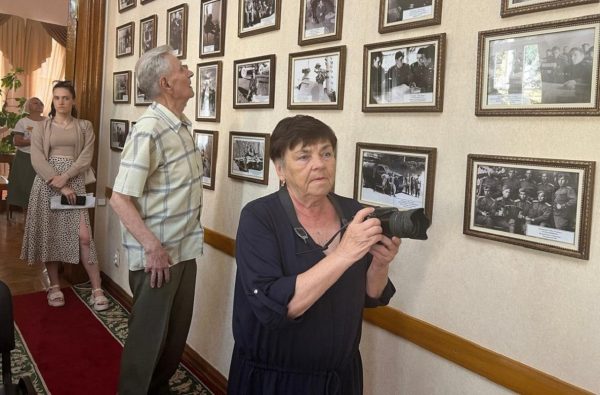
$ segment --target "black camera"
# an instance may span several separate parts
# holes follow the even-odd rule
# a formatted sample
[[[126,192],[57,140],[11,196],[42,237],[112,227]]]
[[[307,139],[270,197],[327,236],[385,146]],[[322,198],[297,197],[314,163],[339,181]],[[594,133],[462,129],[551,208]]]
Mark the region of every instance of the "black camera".
[[[390,238],[394,236],[401,238],[406,238],[424,240],[428,239],[426,232],[430,225],[430,221],[426,216],[423,208],[401,211],[394,207],[376,207],[374,212],[369,215],[368,218],[379,218],[383,230],[383,234]]]

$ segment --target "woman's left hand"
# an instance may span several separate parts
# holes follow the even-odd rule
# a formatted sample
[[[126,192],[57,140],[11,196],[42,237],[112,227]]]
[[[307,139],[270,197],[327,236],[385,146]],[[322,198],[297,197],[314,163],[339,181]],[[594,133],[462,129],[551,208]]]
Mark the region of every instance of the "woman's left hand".
[[[51,177],[48,181],[48,185],[51,187],[58,189],[62,189],[67,183],[69,179],[67,175],[65,174],[61,174],[63,175],[59,175]]]
[[[387,267],[397,254],[401,243],[401,239],[397,237],[394,237],[391,239],[384,235],[380,243],[375,244],[370,248],[370,252],[373,257],[372,264],[370,264],[380,268]]]
[[[61,194],[65,196],[70,204],[73,205],[76,203],[76,195],[75,191],[71,188],[67,186],[64,187],[60,189]]]

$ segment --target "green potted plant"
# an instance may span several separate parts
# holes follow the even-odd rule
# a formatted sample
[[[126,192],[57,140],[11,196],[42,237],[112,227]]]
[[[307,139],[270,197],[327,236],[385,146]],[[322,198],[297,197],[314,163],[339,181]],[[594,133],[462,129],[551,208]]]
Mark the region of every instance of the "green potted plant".
[[[28,115],[23,110],[26,99],[23,97],[14,97],[14,92],[23,85],[17,76],[24,73],[23,68],[16,68],[16,69],[8,73],[0,79],[0,96],[4,96],[4,102],[0,114],[0,128],[5,128],[12,129],[20,119]],[[15,149],[12,139],[12,135],[10,134],[0,140],[0,153],[13,153]],[[8,106],[17,107],[18,112],[9,111]],[[10,95],[12,90],[13,95]]]

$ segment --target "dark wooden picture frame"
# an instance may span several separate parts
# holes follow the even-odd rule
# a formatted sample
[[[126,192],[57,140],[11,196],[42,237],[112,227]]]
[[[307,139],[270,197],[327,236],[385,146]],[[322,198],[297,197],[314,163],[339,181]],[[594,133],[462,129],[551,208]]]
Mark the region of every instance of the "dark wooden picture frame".
[[[600,93],[598,81],[600,14],[585,17],[479,32],[476,102],[475,114],[479,116],[531,116],[546,115],[559,116],[600,115]]]
[[[110,122],[110,129],[109,133],[110,137],[110,149],[114,151],[122,151],[127,137],[129,132],[129,120],[111,119]]]
[[[155,0],[140,0],[140,2],[142,5],[145,4],[149,3]]]
[[[380,0],[379,21],[379,33],[385,33],[441,24],[442,8],[442,0]]]
[[[214,130],[206,130],[194,129],[194,140],[199,150],[201,151],[203,164],[203,188],[211,190],[215,190],[215,177],[217,164],[218,142],[218,131]]]
[[[238,37],[245,37],[268,32],[280,29],[281,17],[281,0],[264,0],[265,7],[261,9],[257,9],[255,0],[238,0]]]
[[[443,112],[446,39],[445,32],[436,35],[365,45],[363,59],[362,112]]]
[[[131,79],[132,71],[123,71],[121,72],[113,72],[113,103],[131,103]]]
[[[119,58],[133,55],[134,51],[135,33],[135,22],[129,22],[116,28],[116,35],[115,48],[116,58]]]
[[[227,4],[227,0],[201,0],[200,25],[199,56],[201,58],[223,56],[225,48],[226,16]]]
[[[404,210],[423,208],[428,218],[432,220],[437,148],[364,143],[358,142],[356,146],[356,152],[354,186],[354,198],[364,205],[393,207]]]
[[[342,26],[343,18],[344,0],[300,0],[300,6],[298,38],[298,45],[302,46],[307,45],[339,40],[342,38]]]
[[[582,259],[589,259],[595,162],[570,160],[527,158],[469,154],[467,160],[467,171],[463,234],[474,236]]]
[[[197,64],[196,81],[197,81],[196,92],[196,120],[208,122],[220,122],[222,85],[222,61],[214,61]]]
[[[146,99],[146,95],[139,90],[137,80],[135,73],[134,73],[133,77],[134,95],[133,94],[134,100],[134,105],[137,106],[147,106],[151,104],[152,104],[153,100]]]
[[[289,54],[288,73],[288,86],[287,109],[328,109],[343,110],[345,69],[346,63],[346,46],[337,46],[322,49]]]
[[[274,108],[275,85],[276,65],[276,56],[272,54],[258,57],[236,60],[234,61],[233,74],[233,108],[244,108],[250,109],[255,108]]]
[[[139,34],[140,40],[139,52],[140,56],[149,50],[157,46],[158,16],[155,14],[148,17],[144,18],[140,20],[140,30]]]
[[[231,131],[229,137],[229,147],[228,176],[232,178],[261,184],[268,185],[269,171],[269,150],[270,134],[251,133]]]
[[[501,0],[501,17],[508,17],[528,13],[548,10],[568,7],[586,4],[596,3],[600,2],[600,0],[521,0],[520,3],[513,0]]]
[[[182,59],[186,59],[187,49],[188,14],[188,4],[186,3],[167,9],[167,37],[166,41],[173,49],[177,58]]]
[[[119,13],[122,13],[126,11],[136,7],[136,0],[118,0],[118,9]],[[143,0],[142,3],[143,5]]]

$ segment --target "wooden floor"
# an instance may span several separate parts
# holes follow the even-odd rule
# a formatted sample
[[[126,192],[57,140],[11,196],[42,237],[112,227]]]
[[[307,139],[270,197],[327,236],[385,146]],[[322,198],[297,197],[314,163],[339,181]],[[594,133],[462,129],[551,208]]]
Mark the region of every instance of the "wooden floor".
[[[13,295],[25,294],[45,290],[46,286],[45,283],[44,266],[40,264],[32,265],[28,265],[19,259],[24,229],[24,215],[20,212],[13,211],[11,221],[7,220],[7,216],[5,211],[0,211],[0,280],[7,284]],[[60,286],[68,286],[68,282],[63,282]]]

